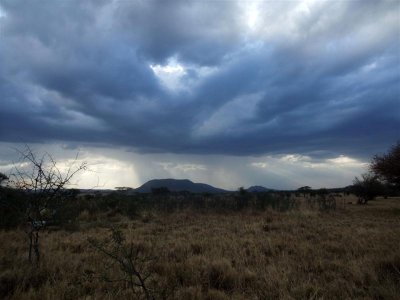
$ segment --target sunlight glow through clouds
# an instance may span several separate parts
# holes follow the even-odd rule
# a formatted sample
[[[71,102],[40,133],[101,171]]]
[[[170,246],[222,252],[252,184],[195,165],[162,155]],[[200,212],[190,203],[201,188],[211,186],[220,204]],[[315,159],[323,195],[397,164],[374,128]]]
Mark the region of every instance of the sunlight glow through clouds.
[[[159,162],[155,164],[161,165],[163,169],[167,171],[180,171],[186,173],[186,172],[197,171],[204,171],[208,169],[203,165],[199,164],[193,164],[187,163],[183,164],[179,164],[168,162]]]
[[[162,84],[164,86],[168,89],[172,91],[182,90],[184,87],[180,79],[186,74],[185,68],[180,64],[179,64],[175,58],[171,58],[166,65],[150,65],[150,67],[158,78]]]
[[[280,156],[267,156],[255,162],[248,164],[253,168],[254,172],[258,172],[269,178],[279,178],[283,181],[288,183],[292,187],[301,186],[307,184],[315,188],[327,187],[328,188],[349,185],[354,177],[366,171],[367,163],[342,155],[338,157],[329,159],[314,159],[307,156],[295,154]]]
[[[311,157],[302,155],[294,154],[289,154],[280,157],[266,156],[263,161],[254,162],[249,165],[254,166],[252,167],[264,169],[270,166],[272,167],[277,164],[284,165],[292,165],[296,166],[300,168],[311,168],[332,169],[336,168],[341,169],[350,168],[361,169],[366,168],[368,164],[347,156],[341,155],[339,157],[321,160],[312,159]]]
[[[269,166],[268,163],[264,162],[253,162],[255,163],[251,163],[251,167],[252,166],[259,168],[263,168],[264,169],[268,167]]]
[[[252,31],[256,30],[260,24],[260,17],[258,9],[258,3],[256,2],[249,2],[251,3],[246,3],[245,10],[245,15],[244,17],[247,27]]]
[[[135,167],[133,163],[125,162],[117,159],[100,156],[92,156],[93,154],[88,155],[88,153],[81,158],[75,161],[74,159],[62,160],[57,163],[57,167],[63,172],[66,172],[70,166],[72,170],[84,162],[86,162],[88,166],[88,170],[84,171],[77,175],[71,183],[72,186],[99,189],[113,189],[118,186],[128,186],[128,187],[141,185],[140,184]]]
[[[309,161],[312,159],[308,156],[301,155],[295,154],[289,154],[282,157],[281,160],[289,162],[296,162]]]
[[[0,18],[6,17],[6,13],[5,12],[0,5]]]
[[[347,166],[351,165],[364,167],[368,165],[368,164],[352,158],[342,155],[339,156],[339,157],[331,159],[327,159],[327,162],[332,163],[338,165],[342,165]]]
[[[174,57],[168,59],[168,61],[166,65],[154,64],[150,65],[150,67],[160,82],[165,88],[171,92],[175,93],[183,91],[188,91],[203,79],[215,73],[219,68],[210,66],[190,65],[185,65],[181,63]],[[188,73],[192,73],[196,75],[193,77],[188,76]]]

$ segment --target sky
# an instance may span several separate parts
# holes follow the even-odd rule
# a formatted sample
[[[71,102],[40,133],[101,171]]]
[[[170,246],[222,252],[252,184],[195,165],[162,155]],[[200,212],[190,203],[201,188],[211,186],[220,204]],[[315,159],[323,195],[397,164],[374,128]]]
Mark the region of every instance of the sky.
[[[28,143],[36,153],[50,152],[64,169],[79,152],[79,161],[87,161],[90,171],[76,178],[76,186],[84,188],[125,186],[136,187],[153,178],[185,178],[228,189],[236,189],[240,186],[263,185],[270,188],[291,189],[306,185],[316,188],[345,186],[366,170],[372,155],[383,153],[400,139],[400,2],[396,0],[288,1],[236,1],[86,0],[32,1],[0,0],[0,172],[7,172],[15,164],[21,163],[15,150]]]

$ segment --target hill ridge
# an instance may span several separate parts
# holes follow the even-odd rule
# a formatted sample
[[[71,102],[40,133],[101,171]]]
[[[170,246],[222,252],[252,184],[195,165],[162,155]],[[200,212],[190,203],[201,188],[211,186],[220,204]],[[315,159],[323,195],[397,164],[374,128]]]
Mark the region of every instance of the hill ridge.
[[[164,179],[153,179],[148,181],[139,187],[135,189],[135,192],[144,193],[150,193],[153,188],[158,188],[165,187],[174,192],[186,191],[194,193],[224,193],[229,191],[223,189],[212,186],[208,184],[202,183],[196,183],[188,179],[180,179],[166,178]]]

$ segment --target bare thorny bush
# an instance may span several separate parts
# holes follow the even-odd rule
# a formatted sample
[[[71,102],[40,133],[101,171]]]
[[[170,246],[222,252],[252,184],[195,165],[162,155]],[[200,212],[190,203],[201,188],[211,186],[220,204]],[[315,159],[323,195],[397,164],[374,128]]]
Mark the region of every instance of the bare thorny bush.
[[[28,257],[30,262],[39,262],[40,258],[39,239],[39,234],[51,221],[57,210],[66,200],[68,194],[66,189],[71,183],[72,178],[80,172],[88,169],[85,162],[78,164],[78,154],[75,159],[64,171],[58,167],[56,162],[50,154],[45,153],[40,156],[34,153],[30,147],[26,146],[24,150],[15,150],[19,153],[21,162],[18,167],[15,163],[12,175],[10,174],[9,186],[23,192],[26,199],[25,211],[23,213],[26,224],[26,232],[28,236],[29,246],[29,252]]]
[[[142,245],[132,242],[127,242],[121,230],[111,226],[109,238],[101,241],[90,237],[88,241],[92,247],[104,255],[105,259],[102,263],[104,268],[100,276],[93,276],[96,272],[90,270],[89,275],[105,281],[109,283],[120,283],[124,287],[129,288],[136,299],[144,299],[148,300],[161,299],[167,299],[173,291],[172,289],[161,288],[157,279],[153,268],[156,261],[156,257],[152,256],[150,250]],[[111,275],[113,268],[117,270],[117,275]],[[112,278],[112,276],[118,276],[118,278]]]

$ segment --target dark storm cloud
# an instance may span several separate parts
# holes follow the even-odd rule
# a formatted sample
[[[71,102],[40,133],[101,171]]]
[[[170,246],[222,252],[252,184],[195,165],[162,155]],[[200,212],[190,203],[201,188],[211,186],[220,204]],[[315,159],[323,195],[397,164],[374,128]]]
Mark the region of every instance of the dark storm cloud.
[[[152,62],[163,62],[172,56],[177,55],[182,61],[200,64],[216,64],[235,47],[239,41],[238,33],[241,29],[237,21],[236,16],[239,8],[237,4],[232,1],[187,1],[183,0],[173,1],[149,0],[151,1],[137,1],[117,2],[116,14],[122,19],[118,28],[126,32],[132,41],[138,44],[138,49]]]
[[[6,142],[37,142],[56,141],[128,146],[144,152],[251,155],[290,153],[329,156],[343,154],[364,157],[386,148],[400,137],[400,45],[399,4],[395,1],[330,1],[307,3],[295,2],[171,1],[0,1],[0,140]],[[248,15],[252,8],[257,13]],[[251,20],[255,25],[247,26]]]

